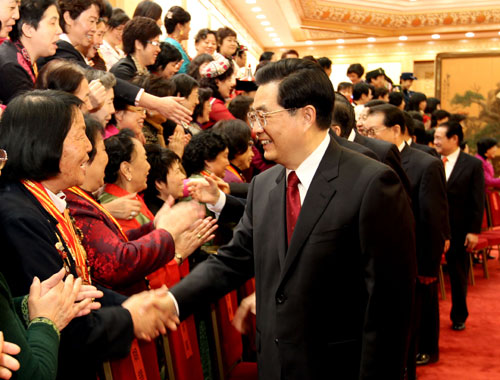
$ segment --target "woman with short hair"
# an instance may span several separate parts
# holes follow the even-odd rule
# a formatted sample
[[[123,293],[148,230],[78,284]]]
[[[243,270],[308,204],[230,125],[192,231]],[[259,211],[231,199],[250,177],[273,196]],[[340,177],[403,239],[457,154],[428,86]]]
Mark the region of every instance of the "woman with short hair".
[[[161,34],[161,30],[155,22],[151,19],[146,17],[138,16],[129,21],[125,26],[122,37],[123,41],[123,47],[126,57],[119,60],[110,70],[116,77],[126,80],[132,79],[136,74],[148,74],[147,66],[154,64],[160,51],[160,43],[159,38]]]

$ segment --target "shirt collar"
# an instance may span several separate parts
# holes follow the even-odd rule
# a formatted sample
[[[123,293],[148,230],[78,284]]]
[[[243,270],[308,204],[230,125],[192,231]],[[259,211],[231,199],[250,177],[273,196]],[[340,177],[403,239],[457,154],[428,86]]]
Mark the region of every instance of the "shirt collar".
[[[402,151],[404,148],[406,144],[407,143],[403,140],[402,142],[398,147],[399,152],[403,152]]]
[[[67,42],[72,45],[77,52],[82,56],[86,64],[89,65],[90,61],[79,51],[75,48],[73,44],[69,38],[67,34],[64,33],[59,36],[59,39],[64,41]]]
[[[406,143],[410,146],[411,146],[413,141],[411,137],[407,140],[406,139]]]
[[[61,35],[60,33],[59,39],[66,42],[71,43],[69,44],[73,45],[69,38],[67,34],[63,33]]]
[[[449,163],[454,164],[457,160],[460,153],[460,149],[458,146],[457,148],[454,152],[447,156],[441,156],[443,157],[447,157]]]
[[[317,169],[327,149],[330,142],[330,137],[328,133],[326,133],[324,139],[318,146],[299,166],[295,171],[300,182],[307,190],[311,183]],[[286,170],[287,179],[288,178],[288,174],[293,170],[287,169]]]
[[[48,188],[44,187],[52,201],[53,201],[57,209],[63,214],[65,210],[67,205],[66,199],[66,195],[62,192],[57,192],[59,193],[55,194],[50,190]]]
[[[356,134],[355,130],[353,129],[355,128],[352,128],[350,133],[347,139],[349,141],[353,142],[355,138]]]

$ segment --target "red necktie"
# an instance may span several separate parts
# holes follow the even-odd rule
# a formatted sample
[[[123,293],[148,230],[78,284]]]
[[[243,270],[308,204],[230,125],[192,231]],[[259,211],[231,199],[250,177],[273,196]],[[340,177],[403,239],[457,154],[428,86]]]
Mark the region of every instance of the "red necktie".
[[[300,182],[295,172],[291,171],[288,176],[288,179],[286,195],[286,210],[287,232],[287,240],[289,245],[292,236],[301,207],[300,196],[298,186]]]
[[[448,159],[445,155],[444,157],[443,155],[442,159],[443,165],[447,164],[445,163],[448,162]]]

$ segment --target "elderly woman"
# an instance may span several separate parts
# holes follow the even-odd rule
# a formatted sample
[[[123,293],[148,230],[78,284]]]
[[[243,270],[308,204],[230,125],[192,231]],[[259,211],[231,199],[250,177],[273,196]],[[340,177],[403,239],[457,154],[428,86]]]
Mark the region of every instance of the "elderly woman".
[[[0,331],[0,379],[10,379],[14,370],[17,379],[30,379],[35,378],[43,380],[54,379],[57,371],[57,361],[60,331],[76,316],[88,315],[92,308],[97,309],[98,303],[92,304],[90,297],[100,297],[103,293],[95,291],[94,287],[85,285],[82,290],[87,293],[86,299],[84,293],[78,294],[81,287],[81,279],[74,280],[72,275],[67,276],[65,283],[61,281],[65,274],[65,270],[61,270],[41,284],[39,278],[34,279],[28,296],[13,299],[5,278],[0,274]],[[7,160],[7,154],[4,150],[0,150],[0,171]],[[83,301],[75,304],[75,300],[85,298]],[[17,360],[9,356],[16,355]]]
[[[212,107],[210,114],[210,122],[203,124],[203,129],[209,128],[218,121],[221,120],[234,119],[235,117],[230,113],[225,104],[226,100],[230,97],[236,85],[234,66],[232,61],[219,54],[214,54],[215,59],[207,64],[201,71],[202,78],[200,81],[200,86],[212,89],[213,95],[211,102]]]
[[[253,142],[251,138],[251,132],[249,126],[242,120],[237,119],[235,120],[227,120],[218,122],[213,128],[214,132],[218,133],[225,137],[228,144],[228,153],[229,165],[227,166],[223,180],[230,184],[231,194],[246,198],[248,190],[248,181],[244,176],[243,171],[247,170],[251,165],[254,156],[253,147]]]
[[[89,162],[84,181],[80,187],[72,187],[66,191],[67,201],[72,215],[83,234],[82,243],[88,253],[88,259],[95,279],[105,286],[125,294],[133,294],[148,288],[146,277],[164,266],[175,257],[175,264],[179,264],[200,245],[204,243],[204,239],[195,236],[210,238],[212,223],[198,223],[192,230],[187,231],[199,215],[193,212],[194,204],[184,204],[172,207],[166,206],[161,209],[154,220],[135,230],[124,231],[116,219],[91,196],[104,184],[104,172],[108,160],[102,135],[103,130],[98,122],[89,118],[86,121],[86,134],[92,144],[92,149],[89,154]],[[156,360],[156,351],[154,343],[139,342],[139,345],[148,379],[159,378],[159,370]],[[155,275],[153,287],[161,287],[165,282],[163,277],[159,279]],[[119,139],[120,135],[110,138]]]
[[[193,137],[186,147],[183,158],[183,166],[188,177],[195,177],[199,178],[213,174],[222,179],[225,175],[225,170],[229,164],[228,155],[228,148],[226,138],[212,131],[203,131]]]
[[[81,245],[68,213],[62,191],[73,186],[81,185],[85,177],[85,168],[91,146],[85,135],[85,125],[80,107],[81,101],[73,95],[53,90],[42,91],[37,90],[17,96],[9,105],[2,117],[0,132],[0,145],[9,152],[9,160],[4,168],[1,188],[0,219],[5,222],[0,225],[3,249],[10,254],[2,256],[2,271],[15,297],[27,293],[35,276],[44,280],[64,267],[65,271],[81,278],[84,283],[92,283],[92,276],[87,264],[86,252]],[[128,298],[103,288],[102,308],[69,323],[61,335],[61,349],[59,354],[58,377],[66,379],[94,379],[99,365],[102,361],[125,356],[129,353],[134,337],[150,339],[165,331],[165,324],[175,328],[175,324],[161,316],[162,312],[152,306],[164,304],[161,297],[155,293],[145,292]]]
[[[99,200],[104,204],[120,197],[138,193],[146,188],[147,177],[150,167],[147,161],[144,147],[142,143],[134,137],[133,132],[129,130],[122,130],[116,135],[105,140],[106,153],[109,159],[105,169],[105,186]],[[154,220],[152,213],[148,210],[141,197],[134,196],[141,204],[141,208],[138,213],[134,212],[126,218],[117,220],[125,231],[137,228]]]
[[[65,192],[71,213],[84,236],[82,242],[88,254],[88,258],[95,279],[106,286],[129,295],[147,288],[145,277],[174,258],[181,262],[200,245],[205,241],[196,238],[196,245],[192,245],[191,235],[210,236],[209,223],[200,223],[191,232],[187,230],[199,216],[193,212],[193,205],[184,204],[171,207],[164,206],[151,221],[142,225],[139,229],[124,231],[122,227],[92,195],[104,184],[105,167],[109,163],[100,125],[89,117],[86,121],[86,134],[92,144],[88,166],[83,184],[79,187],[72,187]],[[121,139],[125,146],[127,141],[138,150],[132,155],[144,154],[144,148],[124,132],[111,139]]]

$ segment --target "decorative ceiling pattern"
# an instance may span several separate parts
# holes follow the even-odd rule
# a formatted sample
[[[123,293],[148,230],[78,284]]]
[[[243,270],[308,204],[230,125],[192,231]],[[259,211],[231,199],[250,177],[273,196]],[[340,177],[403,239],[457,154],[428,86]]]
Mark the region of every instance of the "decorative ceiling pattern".
[[[437,12],[409,14],[406,12],[386,12],[371,10],[364,10],[352,8],[335,7],[313,0],[297,0],[298,4],[301,8],[305,19],[347,24],[354,24],[358,25],[392,29],[449,26],[463,26],[491,24],[498,28],[498,24],[500,24],[500,8],[487,10],[443,11]]]
[[[316,0],[208,0],[215,4],[225,4],[247,28],[253,38],[266,48],[276,47],[287,48],[316,45],[360,44],[373,43],[388,43],[402,41],[431,40],[431,34],[435,38],[456,40],[464,38],[464,32],[472,32],[466,38],[491,38],[498,35],[500,28],[500,0],[359,0],[354,1]]]

